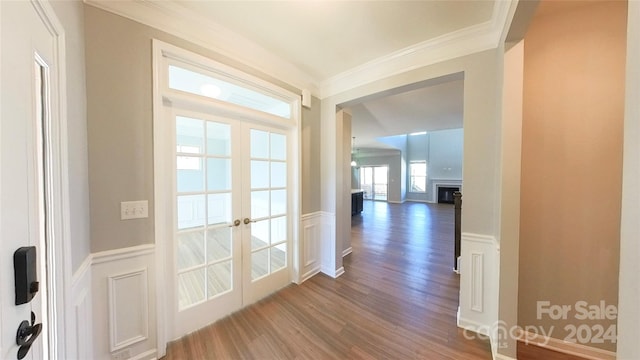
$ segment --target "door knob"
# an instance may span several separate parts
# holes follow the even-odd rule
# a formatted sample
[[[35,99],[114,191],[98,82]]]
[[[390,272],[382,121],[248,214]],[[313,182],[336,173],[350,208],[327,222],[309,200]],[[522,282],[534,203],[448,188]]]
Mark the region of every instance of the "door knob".
[[[21,323],[18,329],[16,336],[16,344],[20,347],[18,351],[17,358],[18,360],[22,359],[26,356],[29,351],[31,346],[40,334],[42,330],[42,324],[35,324],[36,318],[35,314],[31,311],[31,324],[26,320]]]
[[[248,218],[245,218],[244,221],[245,226],[247,224],[257,222],[254,220],[252,220]]]
[[[234,220],[233,224],[232,224],[227,227],[234,227],[234,226],[236,227],[240,225],[241,223],[242,222],[238,219]]]

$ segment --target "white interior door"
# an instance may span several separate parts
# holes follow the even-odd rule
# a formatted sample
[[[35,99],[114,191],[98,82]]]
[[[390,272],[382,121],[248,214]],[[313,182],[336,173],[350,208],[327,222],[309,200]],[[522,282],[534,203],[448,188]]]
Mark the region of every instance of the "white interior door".
[[[290,232],[287,157],[288,143],[286,133],[265,127],[250,126],[247,122],[199,113],[178,110],[171,114],[175,128],[174,184],[175,194],[174,199],[175,229],[170,262],[174,264],[173,283],[174,294],[174,339],[203,327],[288,284],[290,280],[289,265]]]
[[[241,198],[240,123],[232,119],[216,118],[196,113],[180,112],[173,115],[175,134],[175,230],[172,258],[174,265],[175,312],[176,337],[184,335],[236,310],[242,305],[240,213],[241,209]]]
[[[56,86],[51,85],[57,74],[55,41],[37,10],[37,4],[25,1],[1,1],[0,6],[2,33],[0,119],[1,150],[0,185],[1,202],[0,213],[0,252],[2,256],[0,263],[0,358],[15,359],[20,354],[27,359],[49,359],[49,349],[56,345],[47,343],[52,334],[48,334],[47,309],[50,300],[47,296],[49,268],[47,252],[51,244],[47,243],[48,224],[47,217],[51,205],[46,189],[49,180],[46,175],[47,148],[48,124],[55,120],[58,95]],[[37,275],[41,289],[29,303],[15,305],[13,254],[17,248],[34,245],[37,250]],[[31,312],[35,315],[36,323],[42,323],[42,335],[35,340],[27,353],[16,344],[16,335],[19,324],[25,320],[31,322]]]
[[[243,128],[243,148],[247,150],[243,154],[245,166],[243,174],[247,174],[243,183],[243,226],[243,287],[244,291],[243,298],[245,304],[252,303],[274,291],[287,285],[290,280],[289,272],[291,235],[289,199],[291,195],[289,190],[290,174],[287,158],[289,151],[289,143],[287,133],[278,129],[246,123]]]

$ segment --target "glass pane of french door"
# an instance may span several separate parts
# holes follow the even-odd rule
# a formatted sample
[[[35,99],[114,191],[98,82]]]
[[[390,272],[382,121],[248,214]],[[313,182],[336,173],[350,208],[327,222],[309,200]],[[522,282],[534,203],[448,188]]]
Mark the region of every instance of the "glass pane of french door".
[[[250,129],[250,211],[251,215],[250,248],[250,262],[251,282],[287,267],[287,167],[286,148],[287,142],[286,135],[258,129]]]
[[[178,301],[178,310],[181,311],[228,293],[234,290],[234,262],[240,261],[234,257],[233,206],[234,202],[233,171],[232,133],[231,124],[183,116],[175,116],[176,172],[176,261]]]
[[[288,156],[289,140],[286,132],[274,128],[245,123],[243,130],[244,147],[249,152],[242,173],[247,175],[243,185],[243,214],[248,217],[244,219],[243,240],[243,300],[245,304],[251,303],[285,286],[290,282],[289,265],[289,240],[291,236],[290,212],[289,203],[290,169]]]
[[[388,178],[388,166],[378,166],[374,168],[374,200],[378,200],[385,201],[387,200]]]
[[[388,181],[388,166],[364,166],[360,168],[360,187],[364,192],[364,199],[387,201]]]

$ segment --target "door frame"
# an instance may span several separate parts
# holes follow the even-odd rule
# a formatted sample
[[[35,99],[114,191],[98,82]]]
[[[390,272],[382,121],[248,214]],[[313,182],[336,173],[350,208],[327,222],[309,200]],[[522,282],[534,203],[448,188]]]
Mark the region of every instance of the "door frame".
[[[45,208],[48,221],[47,228],[50,250],[46,254],[49,265],[49,274],[46,280],[48,294],[47,299],[42,299],[42,306],[48,306],[48,327],[43,330],[48,332],[48,355],[53,358],[66,358],[67,350],[73,347],[75,343],[73,337],[69,336],[64,339],[58,338],[58,334],[73,333],[74,323],[66,316],[73,313],[68,301],[72,282],[69,179],[67,123],[66,54],[65,31],[50,3],[49,0],[31,0],[30,4],[53,39],[54,57],[55,68],[50,71],[49,81],[50,95],[50,117],[46,120],[44,137],[45,145],[46,167],[42,170],[30,169],[30,173],[45,175],[45,182],[47,201]],[[0,304],[0,306],[13,306],[13,304]],[[29,126],[35,126],[32,122]],[[40,251],[44,251],[40,245]],[[34,158],[33,163],[37,163]]]
[[[291,191],[293,195],[289,202],[291,210],[291,259],[289,277],[291,282],[300,282],[300,253],[299,236],[301,188],[300,145],[301,96],[266,81],[205,57],[153,38],[152,45],[152,59],[153,81],[152,96],[153,102],[154,180],[154,204],[155,260],[157,265],[156,284],[157,343],[158,357],[166,356],[166,349],[169,339],[171,309],[168,308],[167,297],[171,295],[171,289],[167,288],[165,279],[168,274],[166,267],[167,247],[173,237],[172,198],[173,170],[170,162],[164,161],[173,154],[173,149],[165,145],[172,143],[170,125],[166,118],[165,101],[179,106],[189,104],[194,111],[204,110],[210,106],[203,107],[202,101],[194,101],[196,95],[182,94],[168,91],[166,81],[167,61],[176,61],[230,77],[250,86],[279,97],[291,104],[291,117],[287,119],[273,115],[259,115],[264,123],[288,128],[287,132],[291,139],[292,149],[290,163],[292,176]],[[231,104],[216,104],[216,108],[225,116],[232,116],[240,120],[255,119],[257,111]]]

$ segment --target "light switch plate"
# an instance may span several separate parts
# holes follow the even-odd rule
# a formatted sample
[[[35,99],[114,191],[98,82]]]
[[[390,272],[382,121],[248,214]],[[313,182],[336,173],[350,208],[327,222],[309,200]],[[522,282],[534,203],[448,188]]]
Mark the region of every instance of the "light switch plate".
[[[121,220],[126,220],[142,218],[148,218],[148,200],[140,200],[138,201],[131,201],[121,202]]]

